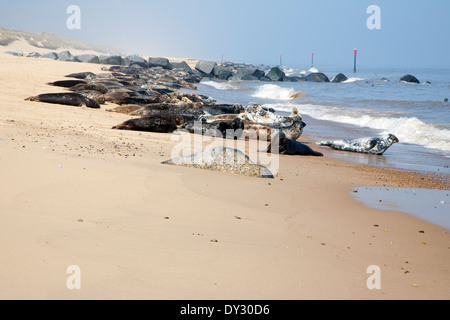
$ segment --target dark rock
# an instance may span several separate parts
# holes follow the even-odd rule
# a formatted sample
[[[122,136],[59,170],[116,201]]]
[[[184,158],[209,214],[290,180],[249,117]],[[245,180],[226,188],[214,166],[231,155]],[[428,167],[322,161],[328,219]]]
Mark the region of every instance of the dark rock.
[[[265,72],[259,69],[257,69],[253,72],[252,76],[258,78],[258,80],[263,77],[265,76]]]
[[[274,67],[267,73],[265,77],[269,78],[272,81],[282,81],[282,79],[286,76],[284,72],[279,68],[278,67]]]
[[[148,68],[148,64],[146,60],[143,58],[137,55],[131,55],[124,58],[124,60],[125,66],[131,67],[132,66],[138,66],[144,68]]]
[[[37,58],[41,57],[41,54],[37,52],[32,52],[28,54],[27,57],[32,58]]]
[[[173,68],[172,64],[170,63],[168,59],[164,58],[156,57],[158,58],[149,58],[148,64],[149,68],[155,68],[160,67],[167,70],[172,70]]]
[[[41,56],[40,58],[44,58],[48,59],[57,60],[59,59],[58,54],[54,52],[50,52],[52,53],[48,53]]]
[[[306,77],[306,81],[315,82],[330,82],[329,78],[324,74],[322,73],[311,73]]]
[[[420,82],[415,76],[411,75],[407,75],[403,76],[400,80],[400,81],[410,83],[415,83],[420,84]]]
[[[192,68],[184,61],[183,61],[179,63],[172,63],[173,68],[174,70],[178,70],[188,72],[192,72]]]
[[[344,75],[345,74],[339,73],[340,74],[336,75],[332,81],[332,83],[340,83],[345,81],[349,79]]]
[[[59,60],[64,61],[73,61],[73,55],[69,52],[71,51],[65,51],[58,53]]]
[[[91,54],[84,54],[82,55],[77,56],[77,57],[80,62],[87,63],[100,64],[100,59],[98,56]]]
[[[228,80],[232,75],[233,77],[233,72],[229,69],[225,67],[216,65],[213,70],[213,74],[214,74],[216,78],[223,80]]]
[[[203,75],[206,76],[213,76],[213,71],[217,64],[213,61],[200,60],[197,64],[195,68],[197,70]]]
[[[252,75],[247,74],[249,75],[245,75],[239,80],[248,81],[255,81],[259,80],[259,78]]]
[[[8,54],[20,57],[24,57],[22,56],[24,55],[22,51],[18,50],[14,50],[16,51],[6,51],[5,54]]]
[[[111,65],[117,65],[121,66],[125,65],[124,59],[120,56],[103,56],[101,57],[100,58],[100,64]]]

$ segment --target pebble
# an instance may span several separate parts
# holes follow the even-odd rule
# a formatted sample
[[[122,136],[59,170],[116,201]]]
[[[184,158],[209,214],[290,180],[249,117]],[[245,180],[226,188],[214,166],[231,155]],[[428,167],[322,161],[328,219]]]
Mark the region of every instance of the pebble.
[[[218,243],[218,240],[214,239],[212,239],[211,242],[216,243]]]

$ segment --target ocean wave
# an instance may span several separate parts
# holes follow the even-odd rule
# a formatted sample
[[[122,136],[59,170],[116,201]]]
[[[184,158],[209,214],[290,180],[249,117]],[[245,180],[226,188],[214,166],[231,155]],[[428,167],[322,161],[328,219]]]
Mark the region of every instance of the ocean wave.
[[[299,91],[296,91],[292,88],[285,88],[272,84],[266,84],[257,88],[255,93],[251,96],[258,98],[276,100],[293,100],[297,99],[301,97],[303,93]]]
[[[237,84],[230,81],[224,82],[220,82],[208,80],[209,81],[202,81],[201,83],[208,86],[212,87],[218,90],[238,90],[241,88]]]
[[[350,83],[354,82],[367,80],[368,79],[359,78],[353,77],[355,78],[350,78],[345,81],[341,82],[344,83]]]
[[[420,145],[426,148],[444,152],[450,152],[450,130],[436,127],[415,117],[399,117],[377,116],[377,112],[372,110],[353,110],[341,108],[309,104],[292,104],[288,105],[266,105],[278,111],[290,112],[294,106],[299,110],[300,114],[306,115],[319,120],[323,120],[347,124],[379,130],[384,134],[391,133],[395,135],[399,138],[400,142]]]

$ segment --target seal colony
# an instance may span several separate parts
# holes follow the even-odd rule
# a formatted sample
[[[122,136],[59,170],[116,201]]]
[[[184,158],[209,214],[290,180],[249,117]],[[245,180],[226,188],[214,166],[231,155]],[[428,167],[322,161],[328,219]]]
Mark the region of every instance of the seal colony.
[[[128,130],[163,133],[172,133],[178,130],[184,130],[190,133],[227,139],[264,140],[272,142],[276,139],[276,144],[271,143],[265,152],[293,156],[323,156],[323,154],[297,141],[301,137],[306,126],[298,110],[294,107],[290,116],[280,116],[272,109],[268,109],[258,105],[243,106],[239,104],[232,105],[219,103],[211,97],[185,91],[197,89],[196,85],[206,76],[217,75],[224,71],[217,64],[211,65],[200,62],[194,71],[185,64],[173,65],[161,58],[152,60],[151,64],[146,65],[142,62],[131,63],[127,66],[117,65],[102,68],[103,73],[82,72],[65,75],[67,79],[54,81],[46,84],[68,90],[60,93],[45,93],[30,97],[24,100],[71,106],[100,109],[106,102],[118,105],[105,111],[127,114],[132,118],[111,128],[115,130]],[[216,171],[230,172],[248,176],[273,177],[269,170],[251,162],[241,151],[233,149],[215,149],[207,155],[208,163],[190,165]],[[399,141],[392,135],[386,138],[333,141],[324,141],[316,144],[323,146],[329,146],[335,149],[376,154],[382,154],[394,143]],[[165,164],[186,164],[187,159],[203,158],[204,154],[195,154],[184,158],[168,160]],[[240,161],[232,161],[224,164],[222,160],[231,157]],[[276,72],[271,72],[266,76],[273,77]],[[272,145],[276,145],[279,150],[274,150]],[[253,74],[263,75],[255,71]]]

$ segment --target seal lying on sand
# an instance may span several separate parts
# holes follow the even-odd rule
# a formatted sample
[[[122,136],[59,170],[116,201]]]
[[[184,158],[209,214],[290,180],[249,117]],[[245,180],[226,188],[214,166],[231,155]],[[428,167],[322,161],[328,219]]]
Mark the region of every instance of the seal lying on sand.
[[[272,150],[272,146],[273,142],[268,146],[267,153],[271,153],[287,155],[291,155],[314,156],[323,156],[323,154],[319,152],[314,151],[308,146],[293,140],[287,139],[285,133],[280,132],[274,136],[272,140],[279,139],[279,150]]]
[[[84,106],[90,108],[100,108],[99,103],[92,99],[86,97],[81,94],[77,93],[69,92],[64,93],[55,93],[43,94],[25,99],[27,101],[32,101],[48,103],[66,105],[83,107]]]
[[[328,146],[334,149],[339,150],[354,152],[381,155],[391,146],[395,143],[399,143],[399,139],[395,135],[389,134],[384,137],[366,138],[354,139],[350,139],[331,141],[323,141],[317,142],[317,145],[324,146]]]
[[[150,116],[146,117],[128,120],[123,123],[113,127],[112,129],[126,130],[141,131],[161,133],[171,133],[177,129],[176,124],[173,119],[169,118],[165,118],[160,116]]]
[[[183,130],[184,129],[191,133],[200,134],[208,136],[221,136],[224,138],[228,138],[239,139],[242,135],[244,128],[244,121],[240,118],[236,118],[230,122],[224,121],[209,123],[208,124],[204,118],[202,121],[191,121],[183,125]]]

